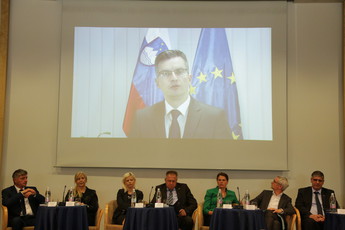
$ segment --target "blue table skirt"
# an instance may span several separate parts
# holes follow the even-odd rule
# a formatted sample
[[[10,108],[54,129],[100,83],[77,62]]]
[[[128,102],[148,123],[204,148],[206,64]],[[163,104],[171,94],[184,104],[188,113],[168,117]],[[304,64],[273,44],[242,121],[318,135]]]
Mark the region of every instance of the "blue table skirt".
[[[341,214],[333,213],[326,213],[325,216],[324,230],[345,230],[345,215]]]
[[[130,208],[127,210],[125,223],[123,229],[124,230],[178,230],[178,226],[176,214],[174,208],[169,207],[165,208]]]
[[[213,213],[210,223],[210,230],[255,230],[266,229],[266,227],[264,215],[264,211],[260,210],[254,210],[232,209],[226,209],[216,208]]]
[[[86,206],[58,207],[52,207],[40,206],[37,213],[35,224],[35,230],[88,230],[88,224]]]

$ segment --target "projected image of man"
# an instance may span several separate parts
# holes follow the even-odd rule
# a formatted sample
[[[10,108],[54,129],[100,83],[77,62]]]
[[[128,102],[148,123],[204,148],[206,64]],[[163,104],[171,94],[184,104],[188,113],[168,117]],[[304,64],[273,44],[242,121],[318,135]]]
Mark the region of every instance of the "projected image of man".
[[[144,109],[137,111],[129,137],[166,138],[206,138],[231,139],[231,130],[224,111],[222,109],[207,105],[196,100],[190,96],[189,89],[192,77],[189,73],[188,61],[184,53],[178,50],[168,50],[159,54],[155,60],[156,78],[156,82],[157,86],[163,93],[165,100]]]

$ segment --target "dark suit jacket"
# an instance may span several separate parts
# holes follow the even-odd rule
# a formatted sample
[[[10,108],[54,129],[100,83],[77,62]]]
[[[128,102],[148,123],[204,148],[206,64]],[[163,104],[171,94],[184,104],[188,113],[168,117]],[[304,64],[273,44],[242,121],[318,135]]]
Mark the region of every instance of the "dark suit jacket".
[[[124,219],[125,219],[126,213],[128,208],[131,207],[131,196],[127,194],[129,193],[123,189],[119,189],[117,193],[117,207],[114,211],[112,222],[114,224],[121,224],[121,226]],[[135,192],[136,190],[137,201],[142,201],[143,199],[143,195],[142,191],[136,189]]]
[[[20,216],[21,211],[21,207],[20,202],[23,197],[22,193],[18,193],[14,185],[9,187],[2,190],[2,205],[6,206],[8,209],[8,213],[9,219],[8,217],[9,224],[13,218],[19,216]],[[35,215],[36,215],[39,205],[39,204],[44,203],[45,199],[38,191],[36,187],[31,187],[27,186],[26,188],[30,188],[35,190],[37,195],[33,196],[29,196],[29,203],[34,214]]]
[[[85,194],[84,192],[81,197],[80,202],[86,204],[87,206],[88,225],[91,226],[95,226],[95,220],[97,211],[99,207],[98,201],[98,197],[95,190],[87,188],[86,186]],[[65,201],[68,201],[69,193],[68,193],[65,198]],[[78,195],[77,197],[74,198],[78,198]]]
[[[183,138],[205,138],[228,139],[232,138],[231,130],[225,114],[224,110],[199,102],[191,97],[187,118],[184,131]],[[144,109],[137,111],[129,136],[129,137],[162,138],[166,138],[165,127],[165,103],[162,101]]]
[[[187,185],[182,183],[177,183],[175,188],[177,193],[178,200],[174,205],[176,210],[184,209],[186,212],[188,216],[193,216],[192,215],[194,211],[197,207],[197,202]],[[159,187],[162,194],[162,199],[163,201],[167,200],[167,188],[165,182],[164,184],[158,185],[155,190],[157,193],[157,190]],[[156,201],[156,192],[154,196],[154,197],[151,203],[155,203]]]
[[[262,210],[266,210],[267,209],[271,198],[273,194],[273,191],[271,190],[264,190],[264,191],[260,193],[257,197],[250,201],[254,201],[257,202],[258,207]],[[283,209],[285,215],[291,215],[295,213],[295,211],[292,205],[292,201],[290,197],[283,193],[278,204],[278,209]]]
[[[302,218],[307,218],[311,214],[310,210],[312,205],[312,195],[313,197],[312,187],[308,186],[310,187],[301,188],[298,190],[298,194],[296,200],[295,205],[299,210]],[[329,200],[331,193],[334,193],[334,191],[326,188],[322,188],[321,192],[322,202],[323,209],[326,210],[330,209]],[[339,207],[338,203],[337,202],[337,207]]]

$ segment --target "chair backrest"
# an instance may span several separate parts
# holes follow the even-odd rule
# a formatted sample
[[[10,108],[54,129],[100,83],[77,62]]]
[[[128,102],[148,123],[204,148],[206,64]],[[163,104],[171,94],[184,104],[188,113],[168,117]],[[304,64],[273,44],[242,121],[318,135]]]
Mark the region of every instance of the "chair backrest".
[[[106,205],[104,213],[104,223],[105,225],[110,224],[112,224],[112,219],[115,209],[117,208],[117,204],[116,200],[112,200],[110,201],[106,204]]]
[[[294,230],[296,220],[296,216],[298,215],[294,214],[292,215],[286,215],[285,219],[287,224],[287,228],[285,229],[290,230]]]
[[[95,219],[95,226],[89,226],[89,230],[100,230],[100,225],[103,214],[104,211],[102,209],[98,208]]]
[[[299,210],[295,207],[294,210],[295,208],[296,216],[296,230],[302,230],[301,223],[301,218]]]
[[[9,230],[13,229],[11,227],[7,227],[8,223],[8,208],[5,206],[1,205],[2,207],[2,228],[0,229],[5,230]],[[34,230],[34,226],[27,226],[29,227],[24,227],[23,230]]]
[[[2,207],[2,228],[0,229],[5,230],[7,229],[8,221],[8,210],[6,206],[1,205]]]
[[[198,207],[196,211],[197,213],[197,230],[199,230],[202,225],[203,227],[204,222],[203,213],[203,206],[204,202],[200,202],[198,205]]]

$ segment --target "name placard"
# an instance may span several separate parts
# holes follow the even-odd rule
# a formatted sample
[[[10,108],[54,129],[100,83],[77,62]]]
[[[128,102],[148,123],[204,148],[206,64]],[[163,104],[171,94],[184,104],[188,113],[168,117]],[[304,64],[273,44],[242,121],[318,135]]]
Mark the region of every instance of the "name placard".
[[[256,208],[256,206],[254,205],[246,205],[245,208],[247,210],[255,210]]]
[[[155,208],[163,208],[164,206],[164,204],[162,203],[155,203]]]
[[[47,206],[50,207],[56,207],[57,206],[57,202],[48,202]]]
[[[337,209],[337,213],[340,214],[345,214],[345,209]]]
[[[144,208],[144,203],[135,203],[135,208]]]
[[[226,209],[232,209],[232,204],[223,204],[223,208]]]
[[[66,206],[75,206],[75,202],[73,201],[68,201],[67,203],[66,201]]]

